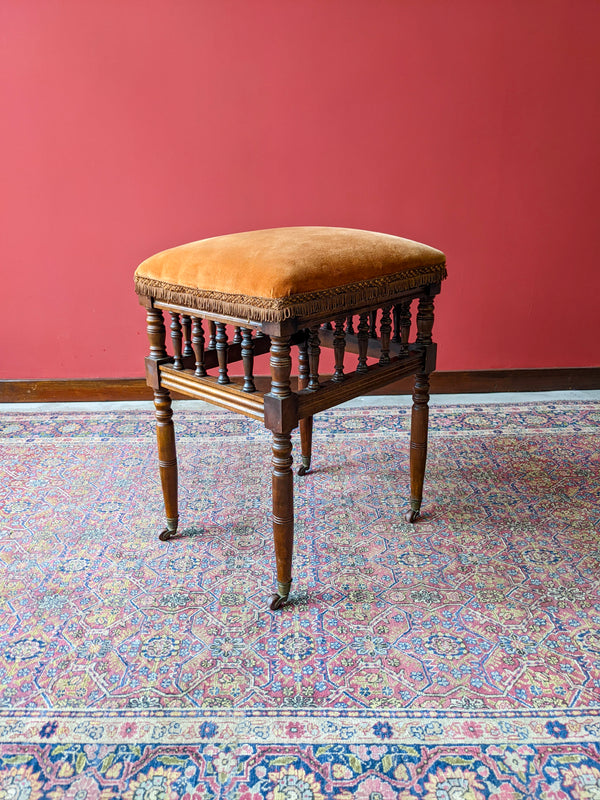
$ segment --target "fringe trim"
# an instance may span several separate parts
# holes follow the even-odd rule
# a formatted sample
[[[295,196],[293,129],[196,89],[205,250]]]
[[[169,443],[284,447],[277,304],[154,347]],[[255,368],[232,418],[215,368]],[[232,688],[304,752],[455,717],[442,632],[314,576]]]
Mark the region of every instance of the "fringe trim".
[[[291,317],[304,317],[317,313],[332,314],[350,312],[355,306],[387,301],[405,291],[441,281],[447,276],[446,265],[442,264],[419,268],[323,290],[303,293],[281,298],[266,298],[204,290],[174,284],[135,274],[135,289],[138,294],[178,305],[250,321],[280,322]]]

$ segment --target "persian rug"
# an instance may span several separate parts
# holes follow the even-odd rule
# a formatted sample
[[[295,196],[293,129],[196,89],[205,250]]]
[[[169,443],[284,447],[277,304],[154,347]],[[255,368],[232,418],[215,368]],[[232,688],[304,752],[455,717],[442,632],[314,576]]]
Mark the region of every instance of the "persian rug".
[[[600,798],[600,403],[566,403],[433,407],[423,518],[414,526],[402,521],[407,499],[409,408],[337,409],[316,418],[314,470],[295,481],[296,541],[292,602],[278,612],[267,610],[273,583],[269,472],[270,436],[258,423],[224,413],[177,410],[182,534],[165,544],[156,538],[164,522],[151,411],[6,413],[0,416],[0,799],[5,800],[209,800],[329,800],[417,798],[440,800]]]

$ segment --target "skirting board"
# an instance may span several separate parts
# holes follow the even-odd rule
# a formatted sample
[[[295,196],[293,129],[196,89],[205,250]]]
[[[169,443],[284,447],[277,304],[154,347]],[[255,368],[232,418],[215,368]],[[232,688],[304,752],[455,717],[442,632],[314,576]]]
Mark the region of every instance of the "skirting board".
[[[600,367],[578,368],[531,369],[435,372],[431,378],[431,392],[440,394],[567,390],[583,390],[600,389]],[[0,402],[16,403],[20,402],[119,401],[152,399],[152,395],[143,378],[119,379],[26,380],[0,380]],[[412,379],[404,379],[388,386],[376,394],[409,394],[412,390]],[[255,380],[258,391],[268,391],[269,381],[268,376],[256,376]]]

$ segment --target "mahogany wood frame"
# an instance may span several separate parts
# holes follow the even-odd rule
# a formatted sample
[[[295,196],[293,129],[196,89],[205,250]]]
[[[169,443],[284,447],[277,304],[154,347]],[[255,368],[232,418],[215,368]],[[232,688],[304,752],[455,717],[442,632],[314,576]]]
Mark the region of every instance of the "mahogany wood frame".
[[[177,488],[178,484],[177,459],[170,391],[201,399],[263,422],[272,433],[272,488],[274,548],[277,567],[277,592],[271,598],[270,609],[275,610],[286,602],[291,587],[294,531],[292,454],[291,431],[300,426],[302,459],[298,474],[303,476],[310,467],[312,442],[312,419],[314,414],[380,388],[406,376],[415,375],[410,440],[410,507],[405,520],[414,523],[420,514],[427,450],[429,375],[435,369],[436,345],[432,339],[434,298],[442,288],[438,282],[426,286],[403,292],[381,307],[380,336],[376,333],[377,306],[370,304],[348,309],[331,324],[324,312],[273,322],[240,319],[140,296],[139,301],[146,309],[150,352],[145,362],[147,383],[153,389],[156,412],[159,465],[166,515],[166,528],[159,534],[162,541],[172,538],[178,530]],[[271,384],[268,392],[257,391],[252,374],[253,354],[270,353]],[[335,355],[335,374],[323,383],[318,376],[320,346],[333,347]],[[291,387],[291,347],[299,347],[299,377],[297,389]],[[242,359],[244,366],[243,384],[229,378],[228,364]],[[344,352],[358,353],[358,364],[353,374],[344,373]],[[409,343],[411,303],[418,303],[415,342]],[[173,356],[167,353],[164,311],[169,313]],[[226,325],[235,326],[233,343],[227,341]],[[209,323],[208,348],[200,319]],[[359,316],[358,330],[355,334],[351,317]],[[217,367],[218,375],[208,375],[208,369]],[[392,339],[392,310],[394,314],[394,335]],[[368,366],[368,357],[379,359]]]

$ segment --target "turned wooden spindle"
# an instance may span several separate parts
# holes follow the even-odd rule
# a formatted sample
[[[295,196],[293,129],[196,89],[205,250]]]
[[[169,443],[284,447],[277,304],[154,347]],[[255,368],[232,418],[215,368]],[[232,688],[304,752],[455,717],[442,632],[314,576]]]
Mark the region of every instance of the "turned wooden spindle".
[[[411,323],[411,301],[408,301],[399,305],[399,319],[401,348],[402,352],[407,353],[410,335]]]
[[[252,336],[252,329],[248,328],[243,328],[240,334],[242,343],[241,348],[241,353],[244,371],[244,381],[242,391],[250,393],[256,391],[253,374],[254,354],[254,344]]]
[[[321,348],[320,349],[319,329],[318,325],[310,328],[308,343],[309,375],[308,389],[314,391],[320,389],[319,376],[319,364]]]
[[[429,344],[432,340],[432,329],[434,321],[434,298],[427,296],[420,298],[419,302],[416,321],[417,327],[417,331],[416,342],[422,344]]]
[[[146,319],[147,325],[147,334],[150,346],[149,358],[156,360],[162,359],[167,357],[166,344],[166,331],[164,321],[163,313],[161,309],[151,307],[147,309],[147,315]]]
[[[228,360],[228,350],[229,346],[226,327],[225,323],[220,323],[216,323],[216,347],[219,371],[218,382],[220,384],[229,384],[230,380],[228,376],[228,370],[227,366]]]
[[[209,320],[208,324],[209,328],[209,339],[207,349],[216,349],[216,324],[213,320]]]
[[[289,594],[292,580],[291,572],[294,534],[292,452],[291,431],[272,432],[272,482],[273,530],[277,571],[277,593],[272,596],[270,607],[274,611],[284,604]],[[290,355],[289,337],[271,336],[270,357],[271,381],[271,394],[282,400],[291,396],[290,376],[292,363]]]
[[[234,334],[232,339],[232,343],[234,344],[238,344],[242,342],[242,338],[241,327],[239,326],[235,326],[234,329]]]
[[[392,309],[393,335],[391,341],[398,344],[401,340],[400,327],[400,304],[395,304]]]
[[[352,335],[354,335],[355,331],[353,325],[353,320],[354,318],[352,314],[347,315],[346,324],[346,330],[347,334]]]
[[[308,352],[308,341],[310,333],[307,332],[306,336],[298,345],[298,385],[299,391],[308,387],[310,372]]]
[[[376,326],[377,318],[377,309],[376,309],[369,312],[370,322],[369,336],[373,339],[377,339],[377,330]]]
[[[345,380],[344,369],[344,357],[346,340],[344,327],[345,317],[340,317],[335,320],[335,331],[333,341],[335,364],[335,371],[331,381],[337,382],[341,382]]]
[[[357,373],[364,373],[368,371],[367,360],[367,356],[369,340],[369,313],[364,313],[359,316],[359,323],[357,331],[358,349],[358,364],[356,370]]]
[[[429,411],[428,407],[429,397],[429,374],[425,372],[420,372],[415,375],[411,421],[410,454],[410,508],[405,517],[407,522],[412,523],[419,517],[421,507],[427,454],[428,424]],[[417,343],[425,346],[432,344],[432,330],[434,319],[434,305],[432,297],[427,296],[420,299],[417,316]]]
[[[312,451],[313,416],[309,416],[300,420],[299,423],[301,446],[301,455],[302,463],[298,470],[298,475],[302,476],[306,474],[310,468]],[[306,336],[298,346],[298,390],[306,389],[309,385],[310,371],[308,349],[308,343],[310,332],[306,331]]]
[[[192,321],[192,345],[195,358],[195,376],[199,377],[203,377],[207,375],[204,362],[205,338],[202,321],[200,318],[194,317]]]
[[[390,362],[389,352],[391,328],[391,306],[384,306],[382,309],[380,324],[381,350],[379,361],[380,364],[386,364]]]
[[[174,369],[180,370],[183,369],[182,354],[182,326],[181,326],[179,313],[174,312],[170,312],[171,321],[170,328],[174,360],[173,365]]]
[[[181,319],[183,339],[183,352],[182,354],[184,357],[193,355],[193,349],[191,345],[191,330],[192,324],[190,315],[182,315]]]

